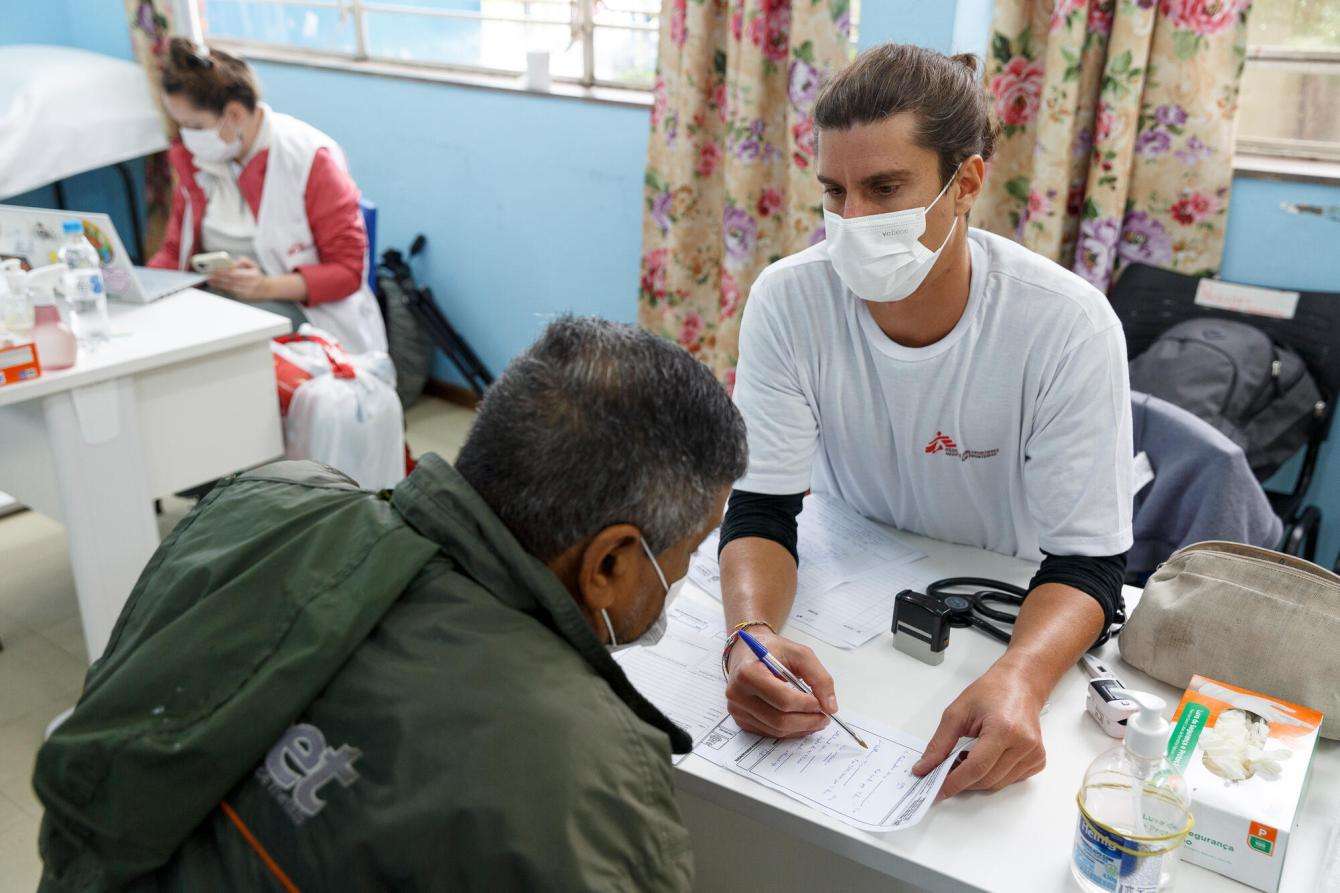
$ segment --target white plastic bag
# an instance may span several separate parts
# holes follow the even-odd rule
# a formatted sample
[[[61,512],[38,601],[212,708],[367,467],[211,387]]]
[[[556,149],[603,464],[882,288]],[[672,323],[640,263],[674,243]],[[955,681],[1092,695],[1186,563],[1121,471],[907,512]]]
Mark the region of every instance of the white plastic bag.
[[[309,333],[284,344],[305,356],[303,365],[318,374],[296,387],[284,419],[286,457],[316,460],[349,475],[364,489],[377,490],[392,487],[405,477],[405,451],[402,407],[394,387],[369,370],[357,357],[350,359],[339,348]],[[314,348],[321,351],[326,364],[315,362]],[[325,365],[327,372],[320,375],[319,365]]]

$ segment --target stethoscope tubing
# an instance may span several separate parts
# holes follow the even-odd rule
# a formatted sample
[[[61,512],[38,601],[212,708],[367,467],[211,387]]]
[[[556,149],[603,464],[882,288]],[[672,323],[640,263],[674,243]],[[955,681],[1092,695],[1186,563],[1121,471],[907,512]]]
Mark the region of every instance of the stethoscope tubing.
[[[1012,634],[988,621],[994,620],[1011,626],[1017,618],[1017,609],[1022,603],[1027,592],[1024,588],[993,579],[974,577],[955,577],[934,581],[927,589],[927,594],[939,598],[944,598],[948,590],[963,587],[976,587],[977,591],[969,595],[962,595],[970,604],[970,611],[964,619],[967,625],[971,625],[990,637],[1008,645]],[[991,607],[988,602],[1011,605],[1016,608],[1016,612],[1004,611]]]

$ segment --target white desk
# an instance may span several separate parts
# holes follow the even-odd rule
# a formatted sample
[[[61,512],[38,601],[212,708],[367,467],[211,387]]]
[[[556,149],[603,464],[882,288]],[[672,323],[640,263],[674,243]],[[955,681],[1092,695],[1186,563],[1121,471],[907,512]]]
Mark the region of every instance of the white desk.
[[[1076,667],[1057,686],[1041,724],[1049,763],[1040,775],[995,794],[971,793],[938,803],[919,826],[899,833],[875,835],[854,829],[694,755],[679,765],[674,776],[682,808],[694,839],[699,890],[740,890],[740,883],[779,890],[884,890],[899,889],[1023,891],[1074,891],[1068,868],[1078,813],[1075,798],[1085,770],[1094,757],[1117,742],[1105,736],[1084,712],[1087,677]],[[1003,651],[1004,646],[971,629],[955,629],[943,664],[933,668],[895,650],[888,632],[857,650],[845,651],[794,631],[789,634],[813,648],[834,676],[840,709],[867,716],[929,739],[945,707]],[[1340,820],[1340,744],[1322,739],[1314,759],[1309,790],[1289,848],[1282,890],[1297,893],[1318,890],[1320,865],[1333,825]],[[978,550],[899,534],[928,553],[927,561],[939,577],[977,575],[1026,585],[1036,567],[1026,562]],[[1121,663],[1115,641],[1101,653],[1127,685],[1166,697],[1172,710],[1182,693]],[[1251,889],[1201,868],[1183,862],[1176,885],[1179,892],[1244,891]],[[1128,610],[1139,600],[1140,590],[1126,588]],[[692,587],[683,598],[711,599]]]
[[[113,340],[93,354],[81,351],[78,363],[70,369],[47,373],[33,381],[0,387],[0,489],[65,525],[84,632],[91,659],[101,655],[120,610],[159,539],[152,500],[282,455],[282,440],[269,340],[290,330],[288,319],[191,288],[148,305],[113,303],[110,308]]]

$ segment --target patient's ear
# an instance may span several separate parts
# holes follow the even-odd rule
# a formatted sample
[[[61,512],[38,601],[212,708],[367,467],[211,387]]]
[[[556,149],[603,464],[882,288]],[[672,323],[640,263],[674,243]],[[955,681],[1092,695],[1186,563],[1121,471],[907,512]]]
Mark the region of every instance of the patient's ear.
[[[608,636],[600,612],[629,600],[639,584],[643,561],[638,528],[627,524],[620,524],[606,528],[583,542],[574,545],[545,563],[572,596],[599,637],[603,640]]]
[[[642,555],[638,528],[627,524],[619,524],[604,529],[591,538],[582,551],[576,567],[576,595],[583,606],[593,613],[627,601],[631,594],[636,591],[640,581]]]

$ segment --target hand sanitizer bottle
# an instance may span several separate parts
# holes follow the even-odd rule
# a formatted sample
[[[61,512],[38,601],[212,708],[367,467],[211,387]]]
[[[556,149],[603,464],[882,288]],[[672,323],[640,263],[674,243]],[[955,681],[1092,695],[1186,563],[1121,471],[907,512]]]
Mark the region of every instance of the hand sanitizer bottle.
[[[1124,742],[1100,755],[1088,768],[1078,796],[1080,813],[1072,860],[1072,874],[1080,888],[1091,893],[1156,893],[1171,889],[1181,847],[1192,824],[1189,793],[1185,780],[1165,756],[1171,725],[1164,717],[1165,701],[1151,694],[1124,690],[1117,694],[1139,704],[1139,711],[1128,720]]]
[[[26,277],[28,292],[34,311],[33,340],[36,346],[39,364],[43,373],[73,366],[77,356],[77,342],[72,332],[61,320],[54,296],[55,285],[68,271],[66,265],[62,263],[39,268],[28,273]]]

